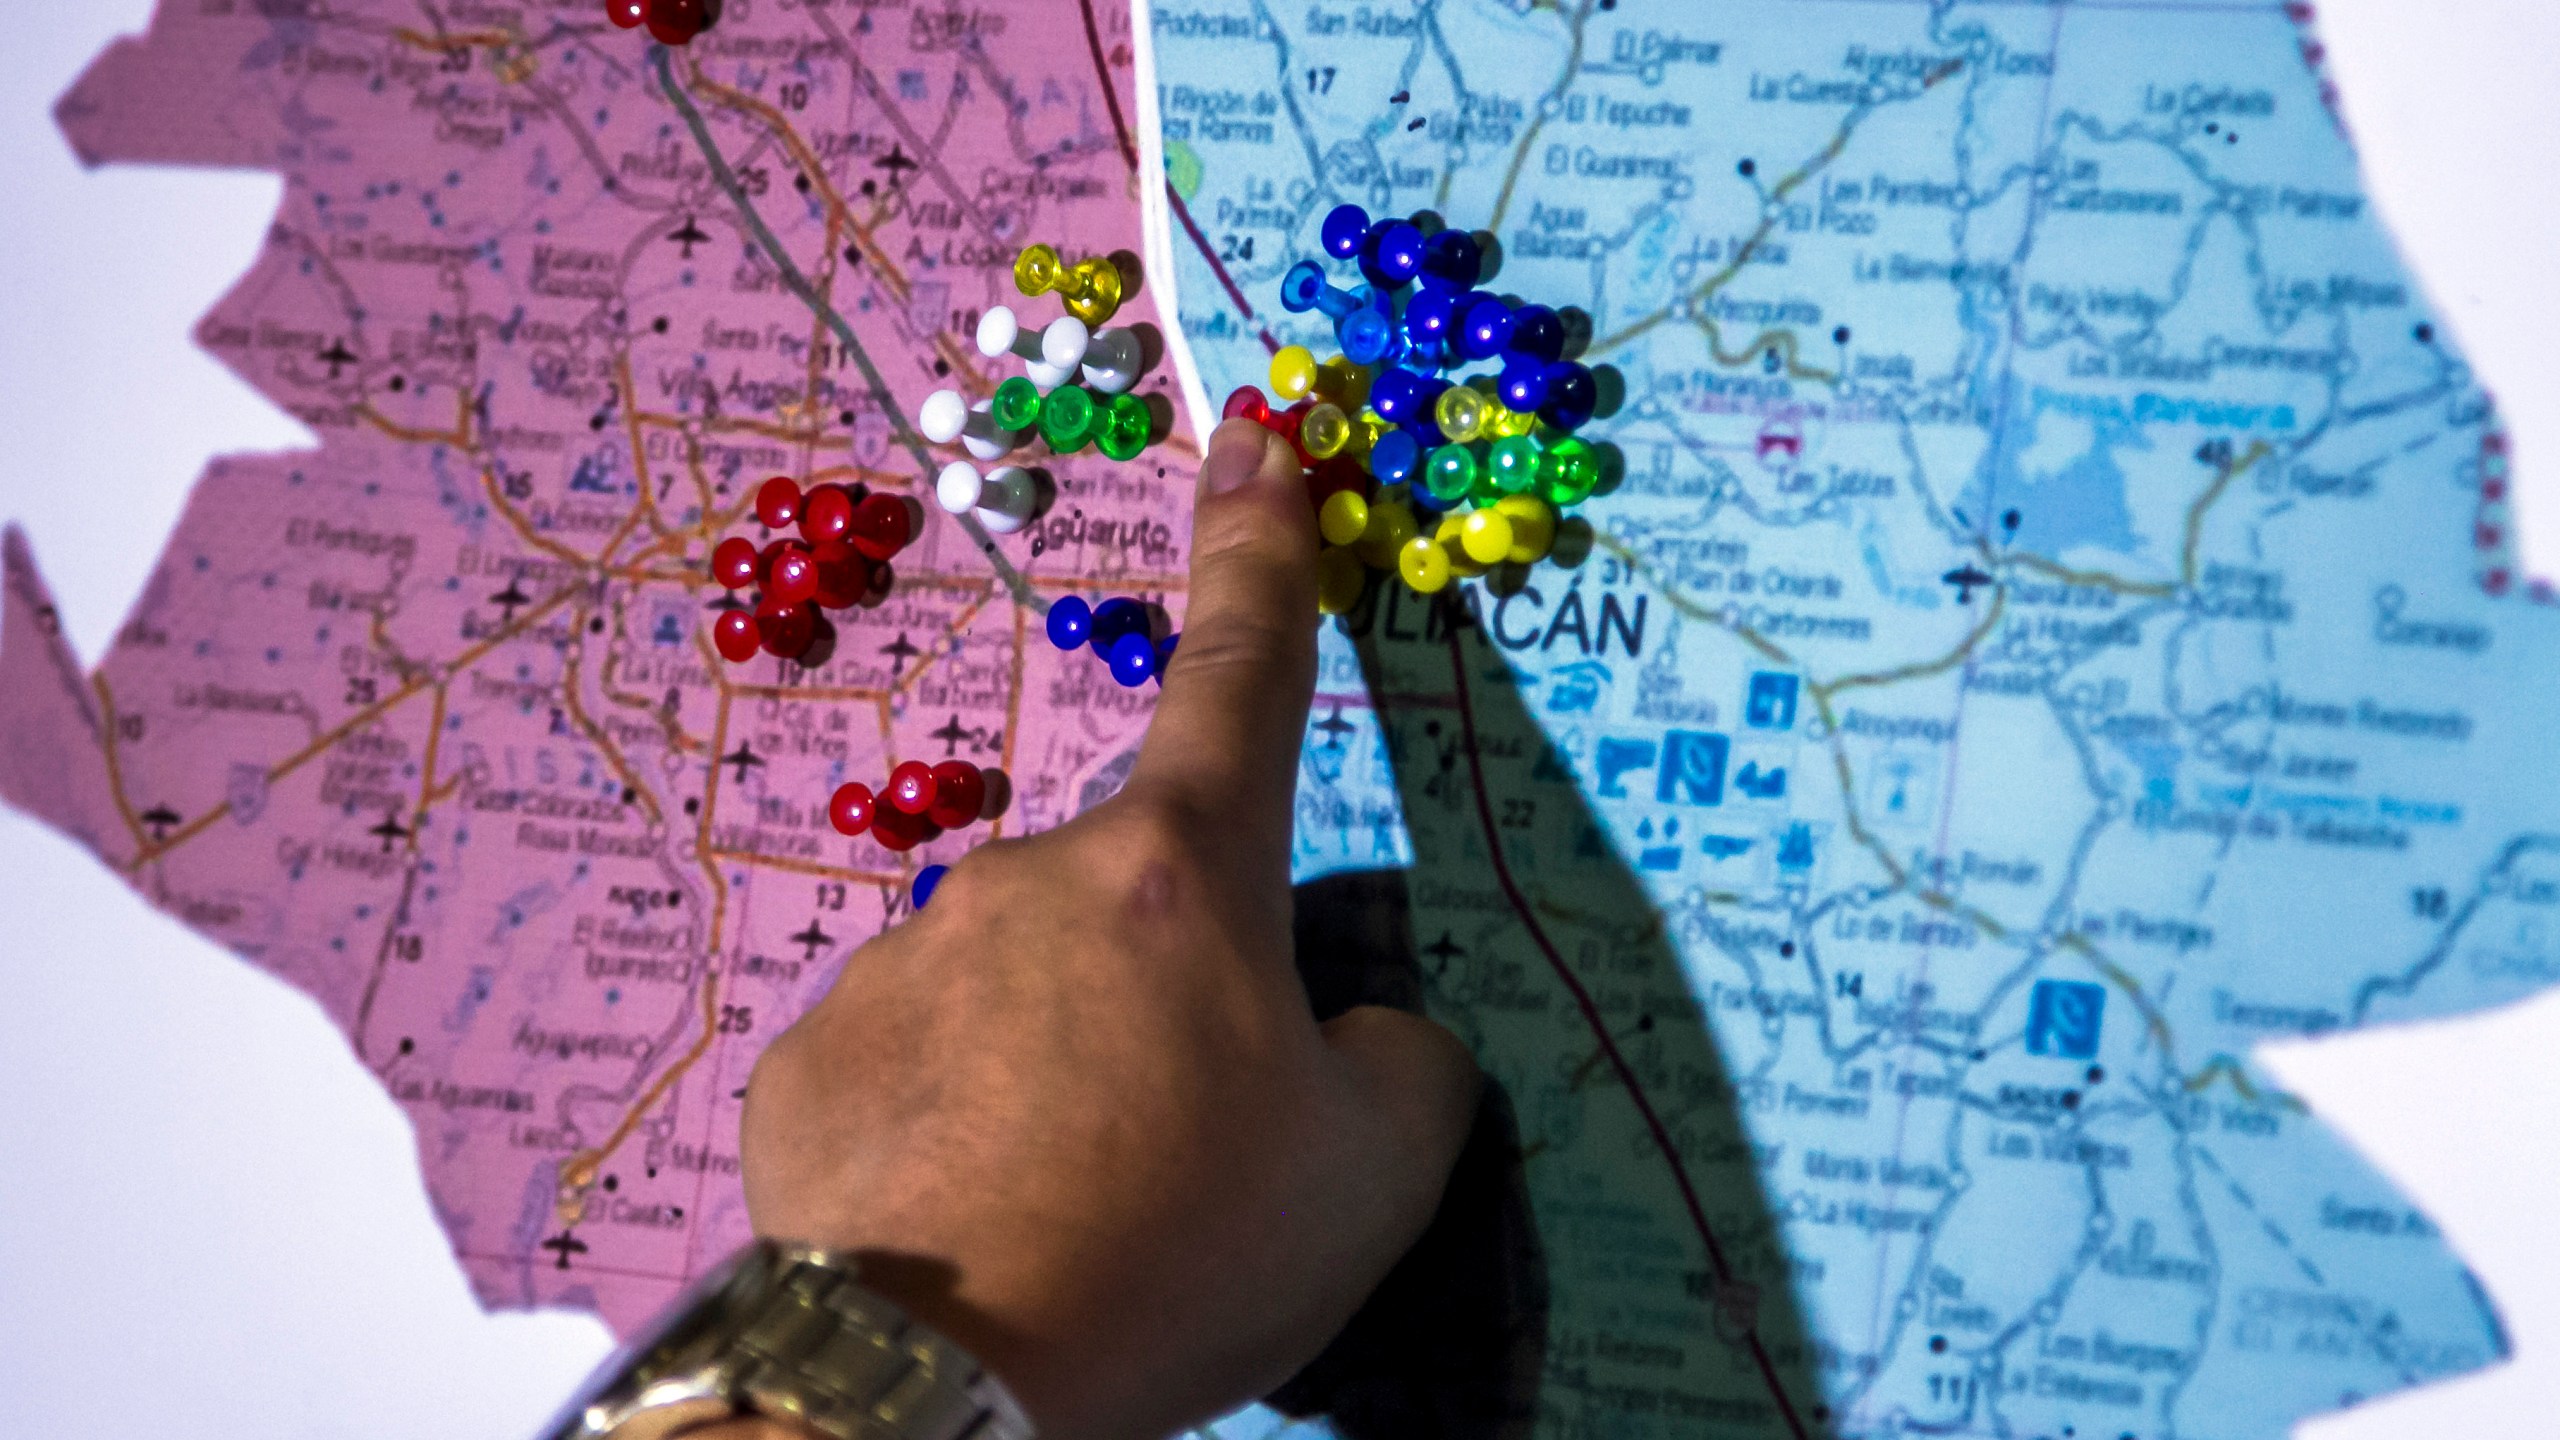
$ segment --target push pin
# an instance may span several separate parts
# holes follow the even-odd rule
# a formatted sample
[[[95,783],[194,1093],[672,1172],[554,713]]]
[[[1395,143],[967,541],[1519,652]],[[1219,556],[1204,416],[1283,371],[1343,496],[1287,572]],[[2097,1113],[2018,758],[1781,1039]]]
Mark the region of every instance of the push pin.
[[[1108,258],[1096,257],[1066,267],[1053,247],[1036,243],[1022,251],[1013,269],[1017,288],[1026,295],[1057,293],[1071,315],[1094,327],[1107,323],[1123,299],[1124,281],[1116,266]]]
[[[762,568],[760,557],[753,543],[745,538],[733,536],[722,541],[715,547],[711,559],[711,572],[715,580],[725,589],[734,591],[748,589],[757,583]]]
[[[936,479],[936,499],[940,507],[951,514],[975,514],[983,526],[993,533],[1010,534],[1022,529],[1037,513],[1041,494],[1035,477],[1021,467],[1003,466],[982,475],[977,466],[965,461],[954,461],[944,467]]]
[[[1494,296],[1470,291],[1470,297],[1460,308],[1456,348],[1459,355],[1468,360],[1483,360],[1500,353],[1511,343],[1515,327],[1512,308]]]
[[[1362,366],[1380,363],[1393,352],[1398,338],[1383,295],[1375,291],[1355,293],[1330,285],[1316,261],[1300,261],[1282,278],[1281,297],[1283,308],[1293,313],[1320,312],[1335,321],[1336,335],[1345,355]]]
[[[1424,289],[1463,293],[1474,287],[1482,277],[1483,249],[1470,234],[1452,228],[1432,235],[1425,244],[1419,279]]]
[[[988,792],[984,774],[977,765],[952,758],[932,765],[932,774],[935,784],[935,799],[925,817],[942,830],[959,830],[982,819]]]
[[[1153,438],[1154,415],[1144,401],[1131,393],[1113,394],[1102,408],[1094,443],[1108,458],[1124,462],[1135,459]]]
[[[1073,378],[1079,373],[1089,387],[1106,395],[1121,395],[1134,386],[1144,370],[1143,349],[1135,332],[1125,327],[1094,329],[1071,315],[1054,322],[1042,333],[1044,363]]]
[[[1548,306],[1529,304],[1512,311],[1512,333],[1502,349],[1507,353],[1530,355],[1547,364],[1553,364],[1561,359],[1565,336],[1560,317]]]
[[[911,908],[918,913],[924,909],[948,872],[949,866],[936,864],[923,867],[916,875],[911,888]]]
[[[957,440],[979,461],[999,460],[1024,443],[1026,427],[1000,424],[994,405],[988,401],[972,408],[957,391],[945,389],[931,393],[919,409],[917,427],[932,443],[947,444]]]
[[[977,347],[986,358],[997,359],[1009,353],[1023,360],[1030,378],[1045,390],[1073,378],[1073,366],[1062,367],[1047,359],[1049,333],[1060,324],[1075,323],[1081,331],[1081,322],[1073,322],[1065,317],[1037,335],[1023,329],[1017,316],[1009,307],[998,305],[990,308],[980,321],[976,336]]]
[[[799,486],[788,477],[776,476],[764,482],[757,491],[755,509],[759,521],[769,529],[779,530],[793,526],[798,518],[803,497]]]
[[[1346,203],[1335,207],[1327,214],[1320,228],[1321,246],[1327,254],[1337,260],[1352,260],[1361,253],[1362,243],[1370,228],[1370,218],[1360,205]]]
[[[1420,229],[1407,221],[1395,220],[1374,223],[1362,239],[1359,261],[1363,275],[1373,285],[1385,290],[1399,289],[1409,284],[1421,273],[1427,242]]]
[[[1569,431],[1577,429],[1593,417],[1598,399],[1595,377],[1587,367],[1575,362],[1557,362],[1547,366],[1543,373],[1545,396],[1537,408],[1538,417],[1555,430]]]
[[[723,611],[713,626],[714,649],[729,663],[742,664],[751,661],[760,650],[759,628],[755,616],[745,609]]]

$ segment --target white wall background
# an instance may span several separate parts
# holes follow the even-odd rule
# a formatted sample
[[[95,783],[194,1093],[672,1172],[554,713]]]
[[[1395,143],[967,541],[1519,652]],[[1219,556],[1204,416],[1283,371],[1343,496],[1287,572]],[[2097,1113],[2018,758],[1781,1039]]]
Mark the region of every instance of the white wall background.
[[[507,1440],[527,1434],[608,1344],[595,1323],[566,1316],[482,1316],[470,1300],[423,1200],[405,1123],[309,1003],[140,905],[84,853],[14,814],[0,813],[0,1393],[9,1433],[168,1440]],[[16,7],[0,50],[0,240],[19,285],[0,289],[0,512],[30,529],[82,657],[97,658],[132,600],[207,455],[301,443],[301,432],[187,344],[193,323],[249,262],[279,191],[270,178],[131,169],[82,174],[50,123],[51,101],[114,34],[142,26],[151,0]],[[2517,439],[2527,557],[2538,574],[2560,569],[2560,275],[2554,275],[2560,96],[2546,72],[2560,45],[2560,7],[2543,0],[2472,0],[2456,8],[2391,0],[2326,0],[2326,35],[2382,206],[2468,351],[2499,392]],[[2520,1352],[2513,1366],[2304,1426],[2300,1440],[2540,1440],[2560,1431],[2560,1024],[2560,995],[2483,1017],[2302,1047],[2274,1057],[2285,1078],[2412,1190],[2501,1300]]]

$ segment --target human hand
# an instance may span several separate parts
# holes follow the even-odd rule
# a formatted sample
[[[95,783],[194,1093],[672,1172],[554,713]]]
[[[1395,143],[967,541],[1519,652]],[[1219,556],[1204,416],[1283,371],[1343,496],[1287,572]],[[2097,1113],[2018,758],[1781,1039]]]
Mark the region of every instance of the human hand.
[[[1428,1019],[1372,1007],[1317,1024],[1292,963],[1289,861],[1296,766],[1315,673],[1315,531],[1293,452],[1260,426],[1232,420],[1211,436],[1195,518],[1187,626],[1137,765],[1120,795],[1051,832],[983,845],[952,868],[926,910],[854,952],[829,995],[765,1051],[749,1087],[741,1147],[747,1201],[760,1233],[862,1254],[864,1281],[964,1347],[1012,1389],[1048,1440],[1147,1440],[1273,1390],[1316,1354],[1428,1224],[1472,1120],[1480,1077],[1461,1042]]]

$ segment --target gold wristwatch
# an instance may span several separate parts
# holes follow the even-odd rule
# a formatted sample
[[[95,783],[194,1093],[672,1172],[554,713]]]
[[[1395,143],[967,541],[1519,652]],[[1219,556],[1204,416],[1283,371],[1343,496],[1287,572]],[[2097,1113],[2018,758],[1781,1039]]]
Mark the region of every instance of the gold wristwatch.
[[[957,1346],[858,1285],[852,1256],[759,1239],[709,1274],[656,1324],[608,1362],[544,1433],[546,1440],[666,1440],[694,1428],[743,1415],[787,1419],[828,1440],[1031,1440],[1033,1429],[1010,1394]]]

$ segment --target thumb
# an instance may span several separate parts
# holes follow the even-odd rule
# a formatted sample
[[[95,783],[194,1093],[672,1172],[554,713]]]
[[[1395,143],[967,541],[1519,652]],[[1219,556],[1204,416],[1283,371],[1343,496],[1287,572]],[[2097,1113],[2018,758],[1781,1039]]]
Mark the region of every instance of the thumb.
[[[1373,1191],[1402,1247],[1419,1235],[1438,1206],[1448,1178],[1475,1124],[1483,1075],[1469,1049],[1451,1031],[1424,1016],[1375,1005],[1356,1007],[1322,1024],[1323,1038],[1349,1074],[1356,1111],[1375,1122],[1373,1132],[1385,1147],[1376,1164],[1362,1172],[1376,1181]]]
[[[1285,441],[1256,423],[1231,419],[1213,432],[1203,464],[1194,519],[1187,620],[1131,784],[1148,786],[1196,812],[1215,814],[1234,840],[1266,849],[1285,866],[1298,758],[1314,683],[1317,533],[1295,454]]]

